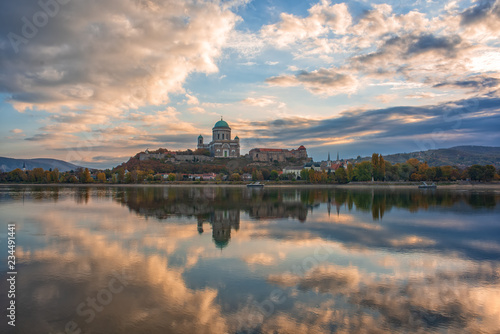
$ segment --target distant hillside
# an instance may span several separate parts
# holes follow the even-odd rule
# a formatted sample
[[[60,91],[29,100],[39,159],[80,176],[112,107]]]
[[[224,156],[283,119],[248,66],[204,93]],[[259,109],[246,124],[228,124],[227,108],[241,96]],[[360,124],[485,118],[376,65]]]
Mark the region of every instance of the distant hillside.
[[[74,170],[80,167],[78,166],[61,160],[44,158],[28,159],[17,159],[4,157],[0,157],[0,172],[8,172],[18,168],[22,169],[25,162],[26,166],[26,170],[31,170],[35,168],[42,168],[45,170],[53,169],[57,168],[60,172]]]
[[[450,148],[407,153],[401,153],[384,156],[384,160],[391,162],[392,164],[405,162],[411,158],[415,158],[423,162],[426,160],[429,166],[440,166],[449,165],[464,168],[475,164],[484,165],[492,164],[498,169],[500,166],[500,147],[472,146],[458,146]],[[366,157],[355,161],[369,160],[372,157]]]

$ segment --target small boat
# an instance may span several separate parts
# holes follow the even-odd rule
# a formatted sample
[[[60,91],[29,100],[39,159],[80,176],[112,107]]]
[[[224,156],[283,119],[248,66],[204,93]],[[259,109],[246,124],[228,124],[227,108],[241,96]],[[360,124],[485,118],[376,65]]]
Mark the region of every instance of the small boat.
[[[247,187],[252,188],[263,188],[264,186],[264,184],[262,184],[259,182],[255,182],[253,183],[247,184]]]
[[[433,183],[430,185],[425,182],[421,182],[423,183],[417,187],[420,188],[437,188],[437,185],[434,183]]]

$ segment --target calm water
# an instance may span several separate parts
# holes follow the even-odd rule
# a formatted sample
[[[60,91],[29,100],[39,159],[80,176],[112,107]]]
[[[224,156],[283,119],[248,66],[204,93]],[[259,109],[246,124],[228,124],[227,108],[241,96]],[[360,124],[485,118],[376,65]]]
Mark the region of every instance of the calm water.
[[[16,223],[17,234],[16,333],[165,333],[464,333],[500,333],[500,193],[432,190],[378,190],[300,189],[288,188],[256,190],[241,188],[208,187],[164,188],[156,187],[104,188],[0,187],[0,248],[2,252],[0,291],[3,311],[0,332],[6,332],[6,257],[7,223]]]

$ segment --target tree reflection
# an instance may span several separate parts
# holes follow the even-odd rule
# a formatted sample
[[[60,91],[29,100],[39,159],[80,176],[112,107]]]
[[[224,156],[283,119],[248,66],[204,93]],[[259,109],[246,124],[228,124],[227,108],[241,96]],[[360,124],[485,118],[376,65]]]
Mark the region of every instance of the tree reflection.
[[[371,212],[373,220],[383,219],[384,215],[393,208],[405,209],[413,213],[422,210],[427,210],[433,207],[448,208],[463,205],[467,205],[475,209],[485,208],[490,209],[495,207],[500,199],[500,195],[492,192],[473,193],[469,192],[402,190],[378,189],[362,190],[340,189],[306,189],[272,188],[261,191],[255,191],[239,188],[211,187],[187,187],[171,188],[141,187],[139,188],[117,188],[112,194],[114,200],[126,205],[133,211],[146,217],[154,217],[158,219],[166,219],[170,216],[177,215],[202,219],[209,214],[215,215],[218,211],[237,210],[245,212],[253,219],[277,219],[290,218],[305,222],[308,212],[324,203],[328,203],[328,211],[333,204],[339,213],[341,207],[345,207],[348,211],[355,210],[363,212]],[[88,188],[83,188],[77,194],[77,200],[87,202],[89,194]]]

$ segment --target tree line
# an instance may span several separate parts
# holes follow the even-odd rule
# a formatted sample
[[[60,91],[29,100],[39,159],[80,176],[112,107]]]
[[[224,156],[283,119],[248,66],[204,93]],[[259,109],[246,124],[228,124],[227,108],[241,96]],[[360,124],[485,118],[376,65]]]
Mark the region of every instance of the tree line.
[[[355,165],[349,163],[346,168],[342,167],[338,168],[333,174],[328,171],[321,172],[309,170],[301,172],[301,178],[312,183],[347,183],[353,181],[363,182],[364,181],[389,181],[393,182],[406,181],[425,181],[440,182],[438,181],[451,182],[461,180],[467,180],[485,182],[489,182],[493,180],[500,180],[497,169],[492,165],[475,165],[462,169],[455,166],[436,166],[430,167],[426,162],[422,162],[414,158],[408,160],[404,163],[391,164],[390,162],[385,160],[381,154],[374,153],[371,160],[358,163]]]
[[[327,169],[322,171],[316,171],[312,169],[303,169],[298,176],[291,174],[283,174],[274,169],[245,167],[234,170],[229,170],[224,166],[205,168],[201,167],[191,170],[184,164],[180,168],[159,173],[155,168],[141,169],[142,165],[128,166],[134,168],[130,172],[121,165],[115,168],[92,172],[87,168],[80,168],[74,171],[60,172],[56,169],[45,170],[41,168],[25,171],[18,168],[12,171],[0,173],[0,182],[7,183],[135,183],[191,180],[188,175],[211,171],[216,173],[216,181],[241,181],[243,174],[251,174],[252,181],[299,181],[305,183],[319,183],[323,184],[334,183],[344,184],[349,182],[380,181],[398,182],[403,181],[414,181],[451,182],[459,180],[465,180],[487,182],[500,179],[499,173],[493,165],[475,165],[462,169],[455,166],[428,166],[427,162],[423,162],[413,158],[401,163],[392,164],[384,159],[382,155],[374,153],[371,160],[355,164],[349,163],[345,167],[340,167],[336,170]]]

